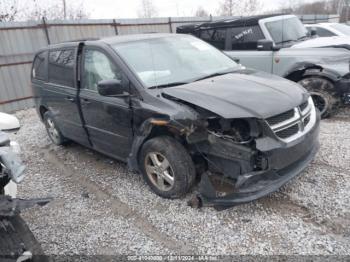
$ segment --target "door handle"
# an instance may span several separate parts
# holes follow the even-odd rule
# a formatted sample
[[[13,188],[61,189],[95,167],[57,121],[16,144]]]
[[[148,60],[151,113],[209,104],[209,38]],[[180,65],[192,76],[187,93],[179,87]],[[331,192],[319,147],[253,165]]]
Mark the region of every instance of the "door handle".
[[[232,60],[238,64],[240,64],[240,59],[235,57],[233,57]]]
[[[71,102],[75,102],[75,99],[71,97],[67,97],[64,99]]]
[[[92,103],[87,99],[82,99],[82,102],[80,102],[84,105],[87,105]]]

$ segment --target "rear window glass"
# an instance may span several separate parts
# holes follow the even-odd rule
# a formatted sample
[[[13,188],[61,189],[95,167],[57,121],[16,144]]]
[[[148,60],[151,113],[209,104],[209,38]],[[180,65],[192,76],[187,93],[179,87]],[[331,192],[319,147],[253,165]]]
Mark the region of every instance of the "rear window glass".
[[[37,54],[34,60],[33,65],[32,76],[34,79],[45,80],[47,79],[47,69],[46,64],[47,56],[47,52],[44,52]]]
[[[49,51],[49,81],[52,83],[66,86],[70,87],[74,87],[74,57],[75,49],[64,49],[62,50]]]

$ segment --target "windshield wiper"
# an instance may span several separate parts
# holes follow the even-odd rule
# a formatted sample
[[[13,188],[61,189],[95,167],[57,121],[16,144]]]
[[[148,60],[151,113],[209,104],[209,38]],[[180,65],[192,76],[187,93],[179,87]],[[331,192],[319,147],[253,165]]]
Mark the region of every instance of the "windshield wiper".
[[[171,83],[159,85],[149,87],[148,89],[164,88],[177,86],[182,85],[188,84],[188,82],[173,82],[175,83]]]
[[[278,44],[283,44],[293,42],[297,41],[296,40],[290,39],[289,40],[285,40],[277,43]]]
[[[208,75],[202,77],[194,80],[193,82],[195,82],[203,80],[214,77],[223,75],[228,74],[233,72],[235,70],[232,70],[228,71],[215,73]]]
[[[298,37],[298,41],[309,38],[310,37],[306,35],[304,36],[303,36],[299,38]]]

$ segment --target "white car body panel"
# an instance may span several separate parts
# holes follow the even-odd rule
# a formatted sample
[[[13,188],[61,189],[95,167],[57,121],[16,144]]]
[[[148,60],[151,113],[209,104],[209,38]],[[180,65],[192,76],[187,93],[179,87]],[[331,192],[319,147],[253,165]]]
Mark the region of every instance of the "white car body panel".
[[[5,186],[4,190],[5,188],[5,195],[11,196],[12,198],[16,198],[17,194],[17,184],[12,181],[11,181]]]
[[[309,24],[304,26],[307,28],[322,28],[327,30],[333,33],[338,36],[347,36],[347,35],[333,27],[331,26],[336,24],[338,23],[319,23],[317,24]]]
[[[318,37],[313,39],[307,40],[297,44],[294,45],[290,48],[305,48],[322,47],[340,45],[350,45],[350,37],[346,36],[335,36],[333,37]]]
[[[20,124],[18,119],[14,116],[4,113],[0,112],[0,130],[4,131],[9,130],[15,130],[20,128]]]

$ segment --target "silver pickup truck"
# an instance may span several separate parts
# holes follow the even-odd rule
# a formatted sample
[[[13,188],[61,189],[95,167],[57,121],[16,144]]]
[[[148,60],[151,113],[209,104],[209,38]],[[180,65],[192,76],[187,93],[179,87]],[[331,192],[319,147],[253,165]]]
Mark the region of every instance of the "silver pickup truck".
[[[321,113],[323,118],[328,117],[335,113],[340,105],[350,103],[350,37],[337,37],[319,38],[308,31],[297,17],[293,15],[264,15],[228,20],[224,20],[194,25],[189,25],[178,27],[176,32],[195,35],[218,48],[225,51],[231,58],[245,66],[275,74],[299,83],[311,93],[315,103]]]

